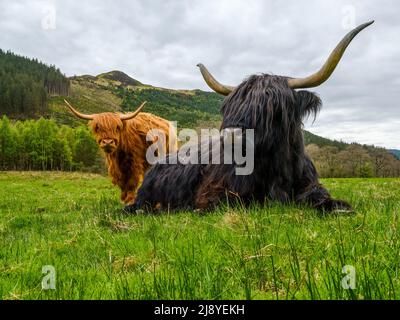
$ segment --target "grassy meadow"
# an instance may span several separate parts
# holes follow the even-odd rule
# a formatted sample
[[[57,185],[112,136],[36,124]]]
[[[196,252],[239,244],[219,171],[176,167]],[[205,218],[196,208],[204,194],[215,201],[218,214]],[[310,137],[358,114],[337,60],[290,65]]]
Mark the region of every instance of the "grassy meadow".
[[[0,299],[400,299],[400,242],[399,237],[400,179],[331,179],[323,181],[333,195],[349,201],[357,209],[354,215],[324,216],[315,211],[305,208],[275,204],[245,208],[223,206],[217,211],[204,215],[191,212],[157,215],[126,215],[121,213],[122,206],[119,201],[119,192],[106,177],[91,174],[73,173],[2,172],[0,176]],[[42,266],[53,265],[56,271],[56,290],[42,290]],[[347,265],[354,266],[356,273],[355,289],[346,290],[342,286],[342,268]]]

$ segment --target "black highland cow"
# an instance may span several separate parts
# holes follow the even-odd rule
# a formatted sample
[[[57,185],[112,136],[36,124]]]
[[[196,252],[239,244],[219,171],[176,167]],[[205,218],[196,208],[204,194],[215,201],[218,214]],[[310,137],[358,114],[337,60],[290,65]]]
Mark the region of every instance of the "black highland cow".
[[[221,129],[231,128],[254,129],[255,134],[254,149],[255,164],[253,173],[246,176],[240,176],[235,173],[236,164],[210,164],[206,165],[192,164],[158,164],[149,170],[137,195],[135,204],[125,208],[131,212],[139,208],[150,209],[210,209],[229,199],[239,199],[241,203],[272,201],[279,201],[285,203],[292,202],[309,205],[314,208],[328,212],[352,211],[351,206],[344,201],[332,199],[328,191],[319,183],[317,173],[311,159],[305,154],[302,130],[304,118],[310,115],[316,116],[321,106],[321,101],[318,96],[310,92],[296,89],[316,87],[326,81],[333,72],[350,42],[358,33],[374,22],[370,22],[360,26],[349,33],[334,50],[321,70],[307,78],[299,79],[264,74],[251,76],[237,87],[222,85],[214,78],[202,64],[198,65],[208,85],[217,92],[227,96],[222,106],[223,119]]]

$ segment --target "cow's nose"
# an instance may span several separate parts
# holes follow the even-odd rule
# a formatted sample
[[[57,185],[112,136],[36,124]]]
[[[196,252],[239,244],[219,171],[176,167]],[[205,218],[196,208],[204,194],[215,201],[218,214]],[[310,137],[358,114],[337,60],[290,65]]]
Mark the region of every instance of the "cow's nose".
[[[114,143],[114,140],[112,139],[103,139],[102,142],[103,145],[110,145]]]

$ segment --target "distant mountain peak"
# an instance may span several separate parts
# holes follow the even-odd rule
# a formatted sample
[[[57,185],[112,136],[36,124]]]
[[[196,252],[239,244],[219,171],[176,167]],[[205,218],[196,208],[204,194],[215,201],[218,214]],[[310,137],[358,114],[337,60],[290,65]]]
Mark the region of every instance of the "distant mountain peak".
[[[115,70],[108,72],[97,75],[97,78],[101,78],[109,80],[114,81],[120,82],[122,85],[127,86],[139,86],[143,85],[141,82],[133,78],[121,71]]]

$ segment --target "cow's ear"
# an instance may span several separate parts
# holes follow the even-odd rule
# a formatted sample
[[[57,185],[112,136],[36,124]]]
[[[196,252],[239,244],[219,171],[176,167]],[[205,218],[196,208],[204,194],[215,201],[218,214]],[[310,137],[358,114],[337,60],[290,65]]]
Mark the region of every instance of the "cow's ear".
[[[316,117],[317,113],[318,113],[322,106],[322,102],[318,95],[308,91],[302,90],[296,92],[297,107],[300,112],[302,118],[310,116],[310,115]]]
[[[93,131],[97,133],[99,131],[99,127],[98,123],[95,123],[91,121],[90,124],[92,127]]]

